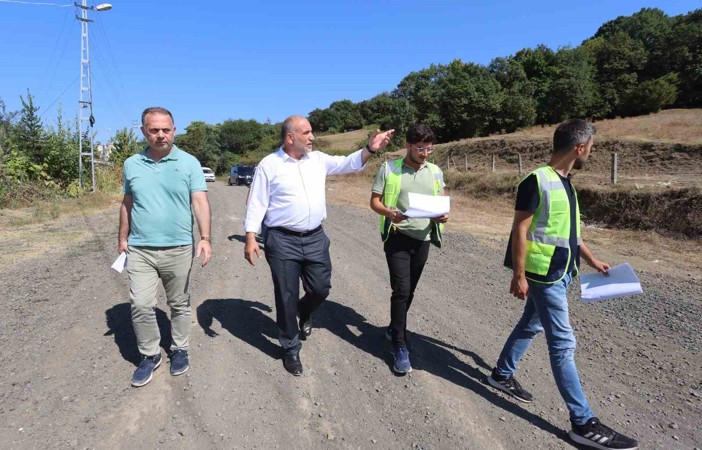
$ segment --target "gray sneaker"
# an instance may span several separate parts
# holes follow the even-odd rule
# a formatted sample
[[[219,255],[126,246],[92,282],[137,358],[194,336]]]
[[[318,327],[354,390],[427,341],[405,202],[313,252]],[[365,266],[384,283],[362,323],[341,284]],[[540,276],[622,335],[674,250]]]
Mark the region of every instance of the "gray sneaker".
[[[154,370],[158,368],[161,364],[162,360],[161,354],[160,353],[154,356],[142,356],[142,360],[132,376],[131,385],[135,387],[141,387],[149,383],[152,378]]]

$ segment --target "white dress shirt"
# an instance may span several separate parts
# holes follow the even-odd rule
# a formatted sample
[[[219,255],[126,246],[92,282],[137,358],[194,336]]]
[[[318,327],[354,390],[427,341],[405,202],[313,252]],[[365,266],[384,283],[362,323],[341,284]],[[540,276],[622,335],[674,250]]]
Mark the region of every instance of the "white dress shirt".
[[[300,232],[312,230],[320,226],[326,217],[326,204],[325,187],[327,175],[342,174],[360,171],[364,168],[362,161],[362,149],[347,156],[331,156],[319,151],[313,151],[304,155],[299,161],[292,158],[281,147],[278,151],[263,158],[257,167],[252,183],[244,223],[244,232],[258,232],[263,221],[267,227],[281,227]]]

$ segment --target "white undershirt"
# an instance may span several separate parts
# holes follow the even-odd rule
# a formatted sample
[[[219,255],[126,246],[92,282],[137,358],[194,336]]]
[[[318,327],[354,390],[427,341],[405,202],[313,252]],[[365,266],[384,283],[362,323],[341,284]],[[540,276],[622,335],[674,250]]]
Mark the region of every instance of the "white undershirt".
[[[258,164],[252,183],[244,223],[244,232],[258,232],[265,217],[265,224],[269,227],[281,227],[300,232],[312,230],[320,226],[326,217],[326,208],[325,185],[327,175],[342,174],[360,171],[364,168],[362,161],[362,149],[347,156],[331,156],[319,151],[313,151],[306,154],[298,161],[286,154],[282,148],[266,157]]]

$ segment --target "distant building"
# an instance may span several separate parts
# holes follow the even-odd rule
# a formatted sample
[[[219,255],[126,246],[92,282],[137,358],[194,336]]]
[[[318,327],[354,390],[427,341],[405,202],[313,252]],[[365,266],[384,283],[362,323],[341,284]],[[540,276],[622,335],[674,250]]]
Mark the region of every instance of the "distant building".
[[[96,146],[96,157],[104,162],[108,161],[111,154],[115,149],[114,144],[110,143],[104,145],[98,143]]]

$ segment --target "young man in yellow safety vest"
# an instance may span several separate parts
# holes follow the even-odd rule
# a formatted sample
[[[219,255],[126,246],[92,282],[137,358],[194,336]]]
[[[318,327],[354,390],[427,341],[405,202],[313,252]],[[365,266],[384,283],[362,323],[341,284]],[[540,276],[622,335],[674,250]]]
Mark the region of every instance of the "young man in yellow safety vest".
[[[505,265],[514,270],[509,292],[519,299],[526,300],[523,315],[507,339],[493,372],[487,379],[490,385],[511,395],[522,402],[530,403],[534,397],[521,387],[514,377],[517,365],[537,334],[545,330],[553,375],[559,390],[569,410],[572,429],[568,435],[579,444],[600,449],[637,449],[638,443],[602,424],[592,411],[582,389],[574,358],[576,342],[569,320],[566,290],[572,278],[578,274],[580,254],[590,266],[606,274],[610,265],[596,258],[582,241],[580,235],[580,219],[577,195],[570,182],[571,170],[583,168],[593,146],[594,125],[583,120],[575,119],[560,124],[554,132],[552,157],[548,164],[538,168],[521,181],[518,188],[514,220]]]
[[[397,373],[409,373],[411,369],[408,350],[411,346],[407,338],[407,314],[414,296],[414,292],[428,257],[430,243],[441,246],[443,225],[448,219],[448,215],[432,218],[408,218],[401,213],[409,207],[409,192],[430,195],[444,195],[444,187],[443,174],[439,167],[426,161],[433,151],[434,135],[431,129],[425,124],[414,124],[406,134],[406,154],[404,158],[385,162],[380,166],[373,185],[370,203],[371,209],[380,215],[380,229],[389,270],[392,290],[391,303],[391,321],[386,333],[386,338],[392,341],[394,348],[394,361],[393,370]]]

